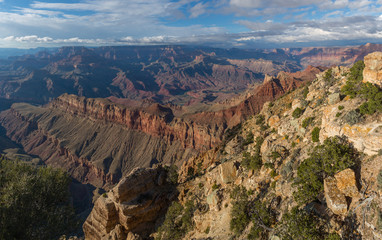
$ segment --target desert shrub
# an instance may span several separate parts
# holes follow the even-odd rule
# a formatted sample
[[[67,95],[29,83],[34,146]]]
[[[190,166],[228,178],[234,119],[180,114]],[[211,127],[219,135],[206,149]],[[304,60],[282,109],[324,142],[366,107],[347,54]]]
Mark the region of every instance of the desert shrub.
[[[234,200],[232,204],[231,217],[230,224],[230,228],[233,232],[237,234],[242,232],[249,223],[250,221],[250,217],[248,205],[249,205],[248,197],[245,189],[246,188],[237,186],[238,187],[235,187],[231,193],[231,198],[235,199]]]
[[[344,94],[348,95],[352,98],[357,96],[362,98],[367,101],[361,105],[359,109],[360,113],[365,115],[374,113],[378,111],[382,111],[382,90],[378,87],[370,83],[362,83],[363,77],[362,72],[364,68],[364,62],[360,61],[355,63],[351,70],[350,74],[347,81],[345,85],[341,90]]]
[[[339,109],[340,111],[344,109],[344,106],[343,105],[339,105],[338,107],[338,111]]]
[[[222,186],[220,184],[216,184],[216,182],[212,185],[212,189],[213,191],[218,189]]]
[[[64,234],[71,233],[77,226],[77,220],[70,202],[69,185],[71,180],[65,172],[47,167],[36,167],[17,162],[4,159],[0,159],[0,239],[57,239]]]
[[[326,234],[325,230],[323,226],[320,222],[319,218],[311,213],[309,213],[302,209],[295,207],[289,212],[283,215],[281,222],[278,225],[278,234],[282,239],[289,240],[307,240],[305,239],[314,240],[319,240],[324,239]]]
[[[264,163],[264,167],[271,169],[274,169],[274,164],[269,162],[265,162],[267,163]]]
[[[167,176],[166,181],[171,184],[176,185],[178,180],[178,169],[176,165],[173,164],[169,166],[165,166],[165,170],[167,171]]]
[[[264,115],[260,114],[256,116],[256,123],[257,125],[261,125],[264,124],[265,119]]]
[[[292,149],[293,148],[295,147],[297,143],[296,142],[292,142],[291,145]]]
[[[303,99],[307,99],[306,98],[309,92],[309,90],[308,86],[305,86],[302,92],[302,95]]]
[[[363,118],[361,113],[356,110],[352,110],[350,111],[344,115],[343,120],[347,123],[351,125],[357,124],[357,123],[361,122]]]
[[[265,203],[258,200],[257,200],[250,202],[251,211],[250,216],[251,214],[251,221],[253,222],[253,226],[251,227],[250,232],[248,236],[248,239],[268,239],[269,232],[271,229],[272,231],[271,226],[275,224],[276,220],[275,214],[274,213],[270,207]]]
[[[369,114],[369,115],[374,113],[378,111],[382,111],[382,90],[378,87],[370,83],[363,83],[360,96],[368,101],[364,103],[359,107],[360,113],[365,115]]]
[[[262,144],[264,140],[262,137],[257,137],[256,140],[256,144],[254,150],[254,154],[252,157],[250,153],[246,152],[243,153],[243,157],[242,164],[244,168],[251,170],[257,170],[261,168],[262,166],[262,157],[260,153],[260,149]]]
[[[178,202],[173,202],[167,211],[164,222],[162,224],[158,229],[158,234],[156,239],[165,240],[175,240],[183,238],[186,233],[193,229],[193,224],[193,220],[192,220],[195,209],[194,203],[191,199],[185,203],[185,206],[184,206]]]
[[[210,230],[210,226],[209,226],[205,229],[204,233],[206,234],[209,234]]]
[[[270,155],[268,157],[272,159],[273,161],[273,162],[277,160],[277,159],[281,157],[281,154],[280,153],[276,151],[272,151]]]
[[[352,98],[356,97],[360,91],[362,87],[363,74],[363,70],[365,66],[363,61],[358,61],[351,67],[346,84],[342,87],[341,92],[346,95],[350,96]]]
[[[254,136],[252,132],[250,131],[247,135],[243,143],[244,146],[248,145],[254,142]]]
[[[341,116],[343,114],[341,112],[337,112],[336,115],[337,118]]]
[[[288,178],[293,171],[293,163],[290,161],[287,163],[282,167],[281,174],[283,177],[284,178]]]
[[[273,178],[277,176],[278,175],[276,171],[275,170],[274,168],[270,173],[270,176]]]
[[[293,111],[292,116],[294,118],[299,118],[303,113],[304,112],[303,109],[302,109],[298,107]]]
[[[231,198],[234,199],[232,207],[231,214],[230,228],[233,232],[240,235],[249,223],[251,221],[253,222],[253,226],[250,231],[248,239],[258,239],[260,236],[262,239],[267,237],[271,226],[276,222],[276,217],[272,210],[267,204],[257,200],[250,201],[248,197],[248,193],[244,187],[236,186],[231,193]]]
[[[308,158],[303,161],[298,168],[297,173],[297,179],[295,180],[295,184],[298,190],[294,194],[295,199],[300,203],[306,203],[315,200],[318,194],[323,191],[323,181],[326,177],[331,176],[338,172],[350,167],[354,167],[357,164],[359,156],[358,152],[344,138],[336,137],[332,137],[326,139],[322,145],[316,146],[310,154]]]
[[[305,118],[302,123],[302,127],[306,129],[313,121],[314,119],[314,117],[307,117],[309,118]]]
[[[332,69],[328,69],[325,73],[323,77],[323,79],[325,82],[330,84],[331,83],[334,81],[333,73]]]
[[[312,141],[315,142],[319,142],[319,137],[320,129],[319,127],[315,127],[312,132]]]

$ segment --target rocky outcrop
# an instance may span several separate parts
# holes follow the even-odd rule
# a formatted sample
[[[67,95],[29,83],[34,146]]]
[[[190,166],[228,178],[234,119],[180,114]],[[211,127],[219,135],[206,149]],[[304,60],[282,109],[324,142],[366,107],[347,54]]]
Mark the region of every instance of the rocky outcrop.
[[[372,53],[367,55],[364,59],[365,67],[363,71],[363,82],[369,82],[373,84],[377,85],[382,88],[382,52],[374,52]]]
[[[324,180],[324,189],[325,197],[328,208],[330,208],[334,214],[340,215],[344,216],[347,212],[349,206],[346,197],[358,199],[359,195],[358,189],[357,187],[355,174],[352,169],[346,169],[334,175],[334,177],[329,177]]]
[[[323,108],[322,123],[322,130],[320,134],[320,138],[323,142],[323,140],[328,137],[345,135],[354,145],[357,150],[361,151],[369,155],[377,154],[381,147],[380,143],[382,142],[382,123],[379,121],[369,121],[357,124],[351,125],[339,119],[335,116],[339,112],[338,107],[340,105],[344,106],[345,109],[353,109],[359,105],[359,101],[355,100],[348,100],[348,101],[335,104]],[[346,113],[343,113],[344,116]]]
[[[139,168],[135,169],[127,176],[122,179],[113,189],[102,196],[97,200],[92,211],[85,222],[83,228],[86,239],[98,240],[105,239],[121,240],[140,239],[140,236],[145,237],[153,230],[157,218],[160,217],[160,213],[164,213],[171,200],[176,196],[173,191],[173,187],[166,182],[166,171],[160,166],[155,168],[143,169]]]

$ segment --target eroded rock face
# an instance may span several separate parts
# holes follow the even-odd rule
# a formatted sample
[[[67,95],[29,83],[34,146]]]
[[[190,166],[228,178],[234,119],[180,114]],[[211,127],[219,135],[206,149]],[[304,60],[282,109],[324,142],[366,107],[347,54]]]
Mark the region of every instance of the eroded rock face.
[[[328,208],[331,209],[334,214],[341,215],[345,215],[347,211],[347,207],[348,207],[346,200],[345,195],[341,193],[337,186],[337,182],[335,178],[329,177],[324,180],[324,189],[325,197],[327,204]]]
[[[359,151],[363,152],[369,155],[373,155],[378,153],[379,149],[381,149],[382,135],[382,124],[380,121],[366,122],[353,125],[350,125],[339,120],[335,115],[339,112],[338,107],[338,103],[334,105],[329,105],[323,109],[322,121],[322,125],[320,134],[320,138],[321,142],[328,137],[345,135],[349,141],[353,143],[355,148]],[[346,109],[353,109],[360,104],[355,99],[355,101],[350,100],[346,102],[340,102]]]
[[[105,195],[101,196],[95,203],[94,207],[83,226],[86,239],[98,240],[99,239],[114,239],[118,240],[133,239],[140,239],[135,234],[145,237],[152,231],[156,220],[167,208],[170,202],[175,196],[173,189],[165,180],[167,172],[160,166],[159,167],[146,169],[137,168],[124,178],[110,191]]]
[[[365,67],[363,73],[363,82],[369,82],[373,84],[375,84],[381,87],[382,87],[382,52],[374,52],[372,53],[367,55],[364,59]]]
[[[337,187],[345,196],[350,197],[358,197],[359,195],[358,189],[356,183],[356,179],[354,171],[351,169],[345,169],[334,176],[336,180],[336,183]]]

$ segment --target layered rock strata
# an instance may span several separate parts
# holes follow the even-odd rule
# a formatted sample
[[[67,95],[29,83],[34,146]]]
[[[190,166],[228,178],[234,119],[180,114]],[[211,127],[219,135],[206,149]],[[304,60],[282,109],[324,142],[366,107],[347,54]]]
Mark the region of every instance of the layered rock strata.
[[[139,239],[139,236],[147,237],[147,234],[151,232],[160,213],[164,213],[169,203],[175,196],[173,191],[173,187],[166,182],[166,172],[161,166],[153,168],[145,169],[139,168],[135,169],[127,176],[122,179],[113,189],[102,196],[97,200],[93,209],[83,226],[86,239],[98,240],[105,239],[125,240],[128,239]]]

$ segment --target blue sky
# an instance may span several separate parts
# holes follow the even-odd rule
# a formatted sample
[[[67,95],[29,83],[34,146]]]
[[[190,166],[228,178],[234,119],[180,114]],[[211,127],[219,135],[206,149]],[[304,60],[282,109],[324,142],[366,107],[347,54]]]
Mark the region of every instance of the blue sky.
[[[141,0],[56,0],[50,1],[0,0],[0,47],[16,47],[20,48],[43,47],[51,47],[69,45],[99,46],[104,45],[184,44],[200,44],[217,47],[282,47],[362,44],[367,42],[382,43],[382,0],[303,0]]]

